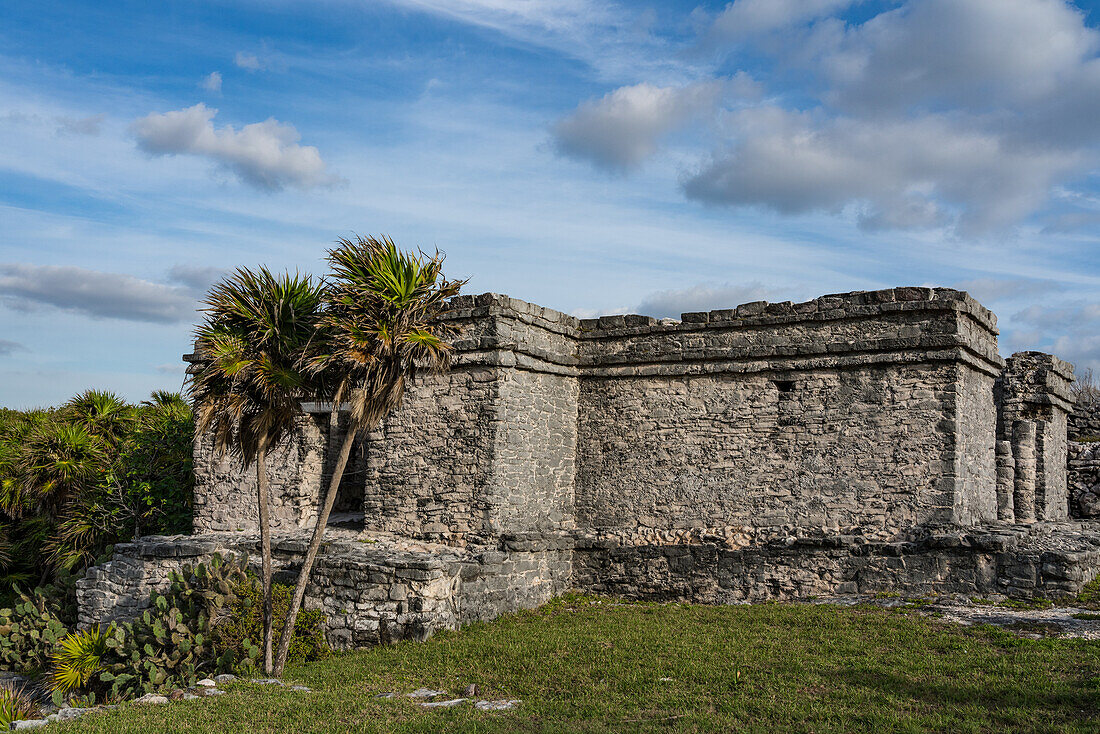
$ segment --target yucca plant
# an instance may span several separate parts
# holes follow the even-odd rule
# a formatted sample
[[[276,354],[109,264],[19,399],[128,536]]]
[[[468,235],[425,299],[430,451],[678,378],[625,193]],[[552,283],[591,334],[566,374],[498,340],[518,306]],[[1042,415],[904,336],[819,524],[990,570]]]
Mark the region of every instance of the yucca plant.
[[[13,722],[37,718],[40,712],[40,708],[32,695],[23,684],[18,684],[11,680],[0,681],[0,730],[5,731],[9,730]]]
[[[105,630],[97,626],[72,633],[60,642],[57,649],[52,656],[52,668],[49,675],[48,683],[51,691],[62,696],[85,688],[93,677],[104,670],[103,658],[108,649],[108,640],[114,631],[111,625]]]
[[[450,298],[458,294],[465,281],[448,281],[443,274],[443,257],[438,252],[433,256],[400,250],[390,238],[343,239],[327,255],[332,270],[328,283],[328,298],[317,338],[309,345],[308,369],[333,386],[331,425],[336,425],[335,416],[343,403],[350,404],[350,420],[297,582],[276,654],[273,675],[280,676],[285,665],[297,615],[356,436],[377,427],[383,418],[400,405],[407,383],[423,371],[437,372],[449,368],[452,347],[449,341],[457,329],[439,319]]]
[[[301,400],[314,392],[316,379],[302,367],[302,356],[317,330],[323,301],[323,288],[307,276],[275,275],[265,268],[255,270],[241,269],[213,287],[204,301],[205,321],[197,328],[195,348],[201,366],[188,385],[197,415],[198,434],[211,434],[218,454],[231,450],[240,457],[245,468],[255,464],[257,483],[257,508],[260,528],[265,611],[265,673],[272,670],[271,556],[268,511],[269,497],[266,457],[294,428],[301,411]]]

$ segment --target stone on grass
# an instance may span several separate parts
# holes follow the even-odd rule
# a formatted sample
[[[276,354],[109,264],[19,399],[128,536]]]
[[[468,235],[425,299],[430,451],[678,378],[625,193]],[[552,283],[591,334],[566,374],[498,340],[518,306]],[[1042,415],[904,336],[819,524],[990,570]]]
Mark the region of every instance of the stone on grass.
[[[289,690],[299,692],[311,692],[311,689],[304,685],[296,684],[288,687]]]
[[[431,702],[423,702],[418,704],[419,706],[432,708],[437,707],[451,707],[456,706],[468,700],[465,698],[457,698],[448,700]]]
[[[479,692],[479,688],[477,684],[471,683],[464,688],[464,696],[471,698],[477,696]]]
[[[489,711],[510,710],[520,704],[521,700],[493,700],[489,701],[478,701],[474,704],[477,709]]]
[[[84,708],[69,707],[65,708],[59,709],[56,715],[58,721],[63,721],[74,720],[87,713],[88,709]]]
[[[11,723],[11,730],[24,730],[36,728],[44,726],[49,722],[45,719],[31,719],[29,720],[18,720]]]
[[[205,688],[203,689],[198,689],[201,691],[200,695],[205,696],[213,696],[224,695],[226,691],[213,688]]]
[[[134,699],[132,703],[141,705],[154,704],[166,704],[170,701],[166,696],[148,693],[138,698]]]
[[[214,679],[217,684],[223,684],[232,682],[236,680],[237,676],[232,674],[225,673],[214,676]]]
[[[252,679],[251,682],[255,684],[262,685],[277,685],[281,686],[284,685],[283,682],[277,679],[265,678],[259,679]]]
[[[216,687],[217,683],[213,679],[205,678],[198,681],[196,685],[203,687]]]
[[[438,691],[425,688],[420,688],[408,694],[408,697],[417,698],[431,698],[442,695],[445,695],[446,691]]]
[[[380,693],[374,696],[374,698],[379,699],[393,699],[397,694],[394,692],[383,692],[385,693]]]
[[[193,693],[187,692],[182,696],[182,700],[195,700],[201,697]]]

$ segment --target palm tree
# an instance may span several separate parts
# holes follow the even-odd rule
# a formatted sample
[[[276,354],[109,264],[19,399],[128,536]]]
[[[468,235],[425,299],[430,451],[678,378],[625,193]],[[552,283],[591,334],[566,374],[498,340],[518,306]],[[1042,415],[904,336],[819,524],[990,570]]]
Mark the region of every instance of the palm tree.
[[[340,246],[330,251],[327,257],[332,269],[327,302],[320,332],[311,347],[307,365],[313,374],[327,374],[329,384],[334,384],[331,425],[336,425],[335,416],[344,402],[350,404],[350,420],[297,582],[276,654],[274,676],[281,675],[286,662],[295,622],[356,435],[377,427],[383,418],[400,405],[406,384],[423,371],[441,371],[449,367],[452,347],[448,341],[458,330],[438,318],[450,297],[457,295],[465,281],[447,281],[442,274],[443,257],[437,252],[433,257],[401,251],[388,237],[338,241]]]
[[[269,517],[269,489],[265,458],[292,431],[301,412],[301,399],[310,392],[315,379],[301,367],[304,350],[316,331],[323,301],[323,289],[308,276],[274,275],[263,266],[257,270],[240,269],[212,288],[204,302],[205,320],[196,330],[196,352],[201,365],[188,387],[197,413],[196,430],[201,434],[211,433],[217,454],[231,450],[240,457],[245,468],[255,463],[263,579],[265,671],[270,674],[272,667],[272,631],[271,560]]]
[[[83,426],[88,432],[101,437],[112,445],[116,444],[125,433],[128,426],[135,418],[135,408],[118,396],[108,391],[88,390],[68,401],[61,409],[61,414],[71,422]]]

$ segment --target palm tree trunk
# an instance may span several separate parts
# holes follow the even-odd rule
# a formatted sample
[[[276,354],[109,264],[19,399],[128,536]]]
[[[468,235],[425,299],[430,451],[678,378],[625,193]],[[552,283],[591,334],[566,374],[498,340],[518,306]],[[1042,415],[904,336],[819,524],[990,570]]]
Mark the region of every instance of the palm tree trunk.
[[[257,495],[262,563],[263,607],[264,669],[265,675],[271,676],[273,667],[272,639],[273,629],[272,570],[271,545],[269,519],[269,489],[265,458],[265,449],[261,448],[257,453],[256,460],[257,482]]]
[[[349,421],[348,429],[343,441],[339,455],[333,469],[324,503],[320,510],[315,528],[301,568],[283,627],[275,660],[273,675],[277,677],[281,676],[286,664],[290,645],[297,616],[304,598],[310,574],[320,547],[327,524],[351,451],[357,432],[353,423]],[[334,414],[338,409],[338,403],[333,406]],[[329,425],[335,426],[338,421],[332,420]]]

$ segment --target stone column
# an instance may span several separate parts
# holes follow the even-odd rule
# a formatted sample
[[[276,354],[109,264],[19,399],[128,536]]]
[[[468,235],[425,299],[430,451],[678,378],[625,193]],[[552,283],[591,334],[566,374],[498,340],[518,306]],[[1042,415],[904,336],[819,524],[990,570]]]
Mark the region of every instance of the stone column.
[[[1028,523],[1036,520],[1035,494],[1036,484],[1036,460],[1035,453],[1036,425],[1034,421],[1020,420],[1013,423],[1013,452],[1015,459],[1014,502],[1015,519],[1019,522]]]
[[[1034,518],[1049,521],[1066,520],[1069,516],[1069,501],[1066,472],[1067,454],[1067,417],[1074,403],[1068,388],[1073,379],[1073,366],[1051,355],[1039,352],[1021,352],[1012,355],[1007,361],[999,385],[998,422],[1002,439],[1012,439],[1016,465],[1016,486],[1020,487],[1021,455],[1015,452],[1018,441],[1014,434],[1017,421],[1033,422],[1034,438],[1025,449],[1024,461],[1030,461],[1034,474]],[[1017,494],[1015,512],[1017,519],[1025,519]]]
[[[1015,480],[1015,462],[1013,457],[1011,441],[1002,440],[996,443],[997,506],[998,519],[1002,521],[1015,522],[1014,484]]]

